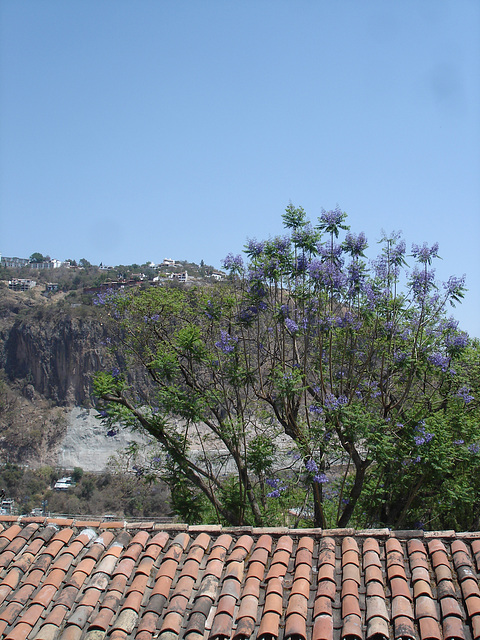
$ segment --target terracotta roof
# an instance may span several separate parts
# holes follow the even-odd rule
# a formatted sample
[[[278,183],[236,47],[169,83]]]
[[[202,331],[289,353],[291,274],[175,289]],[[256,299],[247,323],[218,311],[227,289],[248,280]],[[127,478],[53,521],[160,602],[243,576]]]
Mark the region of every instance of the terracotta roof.
[[[178,640],[283,640],[380,640],[384,639],[421,640],[475,640],[480,637],[480,533],[363,531],[345,530],[230,529],[217,526],[158,525],[151,523],[137,523],[19,518],[4,516],[0,518],[0,636],[6,640]]]

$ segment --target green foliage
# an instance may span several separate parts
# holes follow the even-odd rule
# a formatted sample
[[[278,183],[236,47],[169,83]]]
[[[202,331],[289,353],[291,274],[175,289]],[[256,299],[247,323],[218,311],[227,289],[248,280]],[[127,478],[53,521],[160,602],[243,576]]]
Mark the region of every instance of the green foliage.
[[[58,478],[66,474],[65,470],[45,466],[35,470],[11,464],[7,464],[0,468],[0,487],[5,490],[5,497],[14,500],[17,512],[21,514],[29,514],[33,508],[41,508],[45,506],[48,513],[71,514],[101,514],[113,511],[118,517],[129,516],[139,517],[148,516],[169,516],[168,495],[166,485],[162,482],[157,482],[152,486],[130,469],[117,465],[113,465],[111,471],[100,475],[86,472],[78,467],[71,475],[77,484],[67,491],[53,491],[52,487]]]
[[[74,467],[73,471],[71,475],[72,480],[74,483],[78,483],[81,479],[82,478],[84,473],[82,468],[80,467]]]
[[[381,253],[369,267],[363,259],[368,245],[364,234],[351,234],[342,210],[324,211],[313,228],[302,209],[289,205],[282,220],[290,235],[261,242],[249,241],[244,250],[251,263],[245,268],[241,257],[230,255],[224,260],[230,281],[207,288],[176,289],[164,287],[106,297],[103,302],[120,357],[143,367],[150,390],[140,398],[121,376],[103,373],[97,380],[98,407],[110,429],[116,422],[144,428],[160,444],[161,454],[174,465],[174,472],[164,474],[172,489],[174,509],[190,522],[202,520],[257,525],[291,519],[320,526],[372,525],[379,526],[451,522],[454,498],[461,499],[464,527],[473,526],[467,514],[478,509],[464,477],[475,474],[478,395],[478,349],[446,314],[447,305],[460,299],[465,291],[463,278],[452,278],[439,289],[429,268],[439,248],[412,245],[413,267],[407,274],[406,246],[395,232],[381,241]]]
[[[248,465],[258,477],[269,473],[272,469],[275,463],[276,451],[275,445],[271,438],[261,433],[249,439],[247,450],[247,463]]]
[[[35,252],[30,256],[29,260],[32,262],[39,263],[44,261],[45,260],[44,256],[40,253],[39,252]]]

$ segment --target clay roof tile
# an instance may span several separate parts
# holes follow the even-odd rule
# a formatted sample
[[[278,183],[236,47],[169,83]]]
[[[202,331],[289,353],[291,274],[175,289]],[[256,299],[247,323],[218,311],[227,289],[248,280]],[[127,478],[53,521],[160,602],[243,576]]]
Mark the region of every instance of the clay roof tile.
[[[333,619],[331,615],[320,615],[315,618],[312,634],[312,640],[333,640]]]
[[[280,617],[277,613],[273,612],[266,612],[262,617],[260,626],[257,637],[257,640],[265,640],[273,638],[278,638],[279,633],[279,629]]]
[[[347,639],[347,637],[350,640],[358,638],[360,640],[363,638],[362,629],[361,619],[359,615],[351,614],[344,618],[343,622],[343,626],[341,636],[342,640]]]
[[[424,617],[419,620],[419,624],[420,634],[421,640],[443,640],[442,635],[439,624],[437,620],[431,617]]]
[[[465,634],[463,628],[463,622],[460,617],[452,616],[448,616],[442,619],[442,627],[444,640],[465,640]]]
[[[306,620],[302,613],[294,612],[286,618],[284,637],[284,639],[293,638],[297,640],[306,640],[307,634]]]

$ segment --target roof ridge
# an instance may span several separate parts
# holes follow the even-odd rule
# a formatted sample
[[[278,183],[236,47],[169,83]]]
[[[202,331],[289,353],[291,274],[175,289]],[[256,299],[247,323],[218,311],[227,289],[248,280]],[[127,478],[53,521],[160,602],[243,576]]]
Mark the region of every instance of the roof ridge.
[[[4,515],[0,517],[0,528],[4,524],[35,524],[47,526],[86,528],[113,529],[157,531],[161,530],[196,533],[226,533],[258,535],[266,534],[277,536],[285,535],[323,537],[394,538],[408,539],[413,538],[446,538],[450,539],[461,538],[480,538],[480,531],[474,532],[458,532],[454,530],[425,531],[421,530],[394,530],[387,528],[364,529],[346,528],[323,529],[317,528],[260,527],[244,526],[234,527],[217,524],[209,524],[189,525],[185,523],[161,523],[154,520],[136,521],[131,520],[85,519],[74,517],[64,517],[54,518],[50,517]]]

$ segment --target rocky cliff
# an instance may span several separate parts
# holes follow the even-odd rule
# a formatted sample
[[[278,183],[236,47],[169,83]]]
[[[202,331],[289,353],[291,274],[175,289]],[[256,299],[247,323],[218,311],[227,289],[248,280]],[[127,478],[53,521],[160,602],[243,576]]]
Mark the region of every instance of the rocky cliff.
[[[49,299],[34,291],[16,293],[2,287],[0,291],[0,461],[13,461],[35,465],[50,464],[69,467],[82,466],[89,470],[101,470],[109,457],[129,440],[102,437],[100,424],[93,416],[92,378],[95,372],[116,365],[105,346],[108,333],[94,307],[71,302],[61,294]]]
[[[106,366],[107,355],[103,347],[106,337],[104,328],[97,318],[87,317],[76,317],[63,311],[51,314],[33,314],[14,322],[8,334],[4,348],[4,369],[10,381],[22,380],[31,385],[37,392],[57,405],[66,406],[78,405],[88,407],[92,405],[92,374]]]

